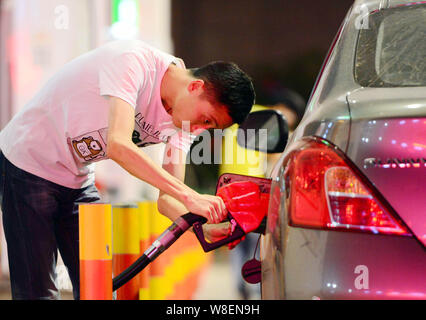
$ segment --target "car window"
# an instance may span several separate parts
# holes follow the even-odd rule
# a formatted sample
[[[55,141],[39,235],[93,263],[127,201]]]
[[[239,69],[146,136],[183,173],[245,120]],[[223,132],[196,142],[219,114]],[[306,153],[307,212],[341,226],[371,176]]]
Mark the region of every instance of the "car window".
[[[386,9],[370,13],[368,27],[360,30],[357,48],[355,66],[355,80],[363,86],[372,87],[394,87],[417,86],[426,86],[426,4],[420,4],[416,5],[403,6]]]

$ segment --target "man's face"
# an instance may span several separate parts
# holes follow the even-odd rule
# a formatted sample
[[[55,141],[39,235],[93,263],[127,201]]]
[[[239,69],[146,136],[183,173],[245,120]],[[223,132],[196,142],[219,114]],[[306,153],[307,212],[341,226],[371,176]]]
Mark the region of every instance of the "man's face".
[[[205,130],[215,128],[223,129],[231,126],[233,122],[226,107],[222,105],[214,104],[209,101],[204,93],[204,82],[201,80],[194,80],[188,85],[185,92],[182,93],[176,101],[172,111],[172,116],[174,125],[185,130],[189,128],[184,126],[185,121],[189,126],[190,132],[197,134]]]

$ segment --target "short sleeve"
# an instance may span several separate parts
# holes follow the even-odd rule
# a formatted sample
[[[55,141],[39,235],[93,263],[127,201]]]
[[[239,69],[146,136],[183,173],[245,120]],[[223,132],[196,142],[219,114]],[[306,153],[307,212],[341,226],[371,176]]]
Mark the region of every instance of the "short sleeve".
[[[144,71],[141,63],[136,56],[130,53],[126,53],[115,56],[103,64],[99,72],[99,80],[100,96],[112,96],[117,97],[127,102],[135,108],[139,90],[143,87],[144,77]]]

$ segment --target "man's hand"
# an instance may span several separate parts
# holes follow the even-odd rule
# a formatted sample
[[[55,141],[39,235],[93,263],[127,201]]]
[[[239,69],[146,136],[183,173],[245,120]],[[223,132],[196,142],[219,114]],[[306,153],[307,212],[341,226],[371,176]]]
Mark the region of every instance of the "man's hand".
[[[188,211],[192,213],[200,215],[206,218],[209,224],[217,224],[226,219],[228,212],[222,198],[216,196],[208,195],[202,195],[194,191],[185,199],[184,204]]]
[[[203,227],[203,232],[207,241],[210,242],[216,242],[227,237],[231,234],[231,226],[230,222],[222,222],[224,223],[214,224],[205,224],[201,227]]]
[[[234,230],[233,229],[231,224],[228,220],[227,222],[223,222],[219,224],[205,224],[202,226],[204,235],[207,241],[211,243],[216,242],[230,236]],[[238,239],[232,242],[227,244],[228,249],[231,250],[236,247],[239,243],[245,239],[245,236],[240,239]]]

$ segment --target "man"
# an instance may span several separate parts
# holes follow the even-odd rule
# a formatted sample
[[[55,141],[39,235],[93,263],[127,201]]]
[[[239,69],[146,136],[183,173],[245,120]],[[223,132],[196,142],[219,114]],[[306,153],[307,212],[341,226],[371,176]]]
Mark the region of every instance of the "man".
[[[254,103],[254,91],[250,78],[234,64],[222,62],[211,63],[201,68],[187,70],[180,59],[155,49],[140,41],[116,41],[81,56],[65,65],[11,121],[0,133],[0,161],[2,177],[1,185],[3,221],[8,248],[12,293],[13,299],[55,299],[59,297],[55,282],[54,268],[58,248],[70,274],[75,299],[79,298],[78,217],[78,203],[100,201],[99,196],[94,184],[94,162],[108,158],[115,161],[131,174],[159,189],[158,207],[160,212],[172,220],[187,212],[205,216],[210,224],[218,224],[226,215],[226,208],[221,198],[209,195],[201,195],[184,184],[185,166],[183,160],[191,142],[190,135],[211,128],[224,128],[243,121]],[[167,143],[162,167],[153,162],[139,147],[162,142]],[[210,228],[212,234],[227,234],[228,230]],[[186,122],[188,129],[181,130]]]

